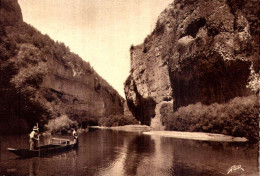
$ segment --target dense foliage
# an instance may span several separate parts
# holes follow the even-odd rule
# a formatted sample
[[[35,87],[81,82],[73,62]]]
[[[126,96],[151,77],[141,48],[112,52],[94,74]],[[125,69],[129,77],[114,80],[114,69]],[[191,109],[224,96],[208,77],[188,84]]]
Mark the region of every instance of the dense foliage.
[[[168,130],[185,131],[196,131],[203,132],[218,133],[235,136],[246,137],[250,139],[257,140],[258,138],[259,107],[258,100],[256,96],[252,95],[247,97],[238,97],[233,99],[227,103],[223,104],[219,104],[215,103],[211,105],[207,106],[200,103],[194,104],[179,108],[177,111],[172,114],[172,116],[165,117],[164,121],[166,126]]]
[[[78,123],[76,121],[72,121],[68,116],[64,115],[61,116],[55,119],[50,120],[45,126],[49,132],[54,133],[65,133],[73,128],[74,128],[78,127]]]
[[[138,124],[138,121],[132,116],[116,115],[110,115],[112,116],[100,118],[99,122],[98,122],[100,126],[104,126],[109,127],[116,126],[133,125]]]

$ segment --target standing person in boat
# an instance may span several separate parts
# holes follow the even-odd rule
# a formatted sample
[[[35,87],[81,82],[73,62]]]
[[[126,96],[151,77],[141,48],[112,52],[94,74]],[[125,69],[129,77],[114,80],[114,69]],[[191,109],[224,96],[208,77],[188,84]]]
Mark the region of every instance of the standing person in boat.
[[[39,135],[38,130],[39,130],[36,125],[35,127],[34,125],[33,130],[29,135],[30,139],[29,140],[30,146],[30,150],[34,150],[36,147],[37,142],[39,139]]]
[[[78,145],[78,134],[75,128],[74,127],[72,134],[73,134],[74,144],[74,145]]]

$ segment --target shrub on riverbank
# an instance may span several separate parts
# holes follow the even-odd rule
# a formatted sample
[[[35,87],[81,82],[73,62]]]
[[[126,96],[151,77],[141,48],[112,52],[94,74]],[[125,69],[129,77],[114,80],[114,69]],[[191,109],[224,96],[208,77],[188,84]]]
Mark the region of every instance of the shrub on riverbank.
[[[259,128],[258,130],[259,111],[259,107],[258,100],[256,96],[252,95],[247,97],[238,97],[233,99],[227,103],[223,104],[219,104],[215,103],[208,106],[204,105],[200,103],[194,104],[179,108],[176,112],[174,112],[172,117],[165,117],[164,121],[166,126],[167,130],[184,131],[196,131],[203,132],[218,133],[235,136],[246,137],[252,140],[258,140],[258,136]]]
[[[133,125],[138,124],[138,122],[135,118],[131,116],[117,115],[110,115],[112,116],[100,118],[99,123],[98,121],[99,126],[104,126],[109,127],[116,126]]]
[[[75,121],[71,120],[68,116],[64,115],[61,116],[55,119],[49,120],[48,124],[44,126],[48,129],[48,131],[51,133],[59,133],[63,134],[68,132],[72,128],[74,128],[78,126],[78,123]]]

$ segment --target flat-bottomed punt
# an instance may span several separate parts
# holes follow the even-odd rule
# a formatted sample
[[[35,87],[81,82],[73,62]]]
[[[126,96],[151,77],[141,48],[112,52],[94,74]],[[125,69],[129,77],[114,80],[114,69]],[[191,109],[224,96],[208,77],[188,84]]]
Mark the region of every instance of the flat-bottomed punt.
[[[75,143],[67,139],[51,138],[48,145],[43,145],[38,147],[37,146],[35,150],[25,149],[20,149],[8,148],[7,150],[23,158],[36,157],[48,156],[53,155],[75,149],[78,147],[78,143],[74,144]]]

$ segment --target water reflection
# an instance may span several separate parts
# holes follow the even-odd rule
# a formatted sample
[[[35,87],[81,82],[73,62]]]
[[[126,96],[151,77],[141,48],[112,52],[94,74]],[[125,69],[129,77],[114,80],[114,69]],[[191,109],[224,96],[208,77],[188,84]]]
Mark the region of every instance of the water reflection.
[[[123,169],[120,175],[191,175],[219,175],[217,176],[226,175],[230,167],[234,165],[241,165],[243,169],[234,173],[237,175],[257,175],[258,171],[257,158],[257,147],[243,143],[229,143],[209,142],[205,142],[190,140],[166,138],[162,137],[152,137],[139,135],[128,142],[128,146],[126,149],[126,155],[123,155],[116,159],[117,162],[123,162]],[[109,171],[104,172],[109,174]]]
[[[39,175],[40,166],[39,162],[39,158],[32,158],[31,160],[30,158],[29,165],[29,176],[34,176]]]
[[[154,153],[155,149],[155,144],[154,140],[152,140],[150,136],[138,135],[130,142],[129,142],[127,150],[126,158],[124,162],[124,165],[125,175],[135,175],[137,174],[137,170],[142,161],[145,157],[149,157]]]
[[[176,139],[144,135],[137,133],[118,132],[107,130],[94,130],[79,136],[80,144],[78,150],[74,150],[57,155],[43,158],[18,159],[13,154],[6,151],[6,147],[13,147],[28,146],[28,136],[9,136],[1,137],[0,175],[93,175],[97,176],[112,175],[175,175],[179,176],[184,175],[226,175],[230,168],[235,165],[237,166],[241,165],[241,169],[232,171],[231,175],[258,175],[258,146],[244,143],[232,143],[206,142],[190,140]]]
[[[75,167],[77,166],[77,159],[78,153],[78,149],[77,149],[73,150],[72,154],[73,152],[72,162],[72,166]]]
[[[169,138],[164,138],[165,141],[163,147],[168,145],[173,146],[172,154],[173,162],[171,170],[173,175],[226,175],[229,168],[233,165],[241,165],[246,169],[242,174],[249,175],[257,175],[257,150],[254,150],[258,147],[247,148],[247,144],[243,143],[238,144],[234,143],[205,142],[190,140],[177,139],[173,140]]]

